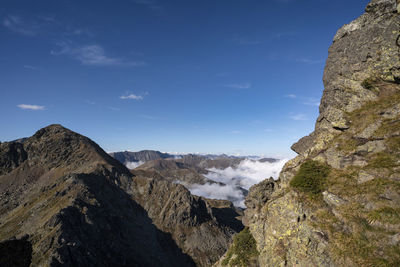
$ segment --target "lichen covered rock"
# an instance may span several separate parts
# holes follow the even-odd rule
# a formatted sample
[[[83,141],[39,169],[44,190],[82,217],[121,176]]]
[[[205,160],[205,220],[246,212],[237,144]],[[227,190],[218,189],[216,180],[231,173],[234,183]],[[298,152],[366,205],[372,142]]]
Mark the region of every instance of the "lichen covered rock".
[[[263,266],[400,266],[400,243],[397,235],[400,230],[400,160],[400,46],[399,42],[400,28],[399,2],[394,0],[373,0],[367,6],[363,15],[338,31],[330,48],[323,79],[325,87],[314,132],[298,141],[292,147],[299,155],[284,166],[278,181],[274,182],[273,190],[265,185],[270,183],[265,181],[250,188],[246,203],[248,208],[245,213],[245,221],[256,241],[259,253],[258,262]],[[310,160],[328,166],[330,170],[318,188],[313,194],[292,182]],[[315,177],[318,173],[308,172],[303,178],[309,182],[316,181]]]

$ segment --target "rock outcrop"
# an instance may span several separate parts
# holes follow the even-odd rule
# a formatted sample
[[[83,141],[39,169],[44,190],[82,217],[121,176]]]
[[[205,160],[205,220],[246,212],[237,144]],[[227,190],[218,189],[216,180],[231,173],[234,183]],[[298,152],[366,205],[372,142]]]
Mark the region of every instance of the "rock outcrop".
[[[231,203],[208,200],[193,196],[183,186],[163,181],[134,177],[125,166],[110,156],[91,140],[58,125],[52,125],[40,130],[30,138],[0,144],[0,266],[7,266],[110,266],[208,266],[215,262],[226,250],[233,234],[241,230],[242,226]]]
[[[323,79],[325,88],[320,107],[320,113],[313,133],[301,139],[292,147],[299,155],[284,166],[278,181],[265,181],[252,187],[246,200],[245,221],[256,241],[259,253],[258,262],[260,266],[400,266],[400,75],[400,2],[395,0],[372,0],[367,6],[363,15],[338,31],[330,48]]]
[[[243,229],[243,225],[237,218],[239,214],[235,209],[230,201],[218,200],[209,200],[199,197],[191,195],[189,191],[184,186],[166,181],[162,180],[143,178],[136,178],[133,183],[131,193],[134,199],[145,209],[155,225],[164,232],[170,233],[177,244],[186,253],[192,257],[198,266],[210,266],[218,260],[225,252],[231,241],[231,237],[236,233]]]

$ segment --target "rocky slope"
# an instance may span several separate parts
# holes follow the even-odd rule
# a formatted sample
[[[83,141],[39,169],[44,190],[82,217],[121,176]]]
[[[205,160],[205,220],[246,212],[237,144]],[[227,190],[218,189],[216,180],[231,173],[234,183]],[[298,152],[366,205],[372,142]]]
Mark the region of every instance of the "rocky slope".
[[[199,184],[203,184],[209,182],[213,182],[203,175],[209,172],[205,169],[183,163],[177,160],[154,160],[145,163],[134,169],[131,171],[136,175],[141,175],[158,177],[160,179],[171,181],[171,182],[178,181],[184,184],[188,185],[196,183]]]
[[[129,151],[119,152],[114,152],[110,153],[110,155],[122,163],[131,162],[145,162],[153,160],[165,159],[170,158],[175,158],[174,156],[170,154],[152,150],[141,150],[143,151],[133,152]]]
[[[323,79],[325,87],[314,132],[300,140],[292,147],[299,155],[285,165],[278,181],[268,180],[252,187],[246,199],[245,223],[256,241],[259,254],[257,258],[259,266],[400,266],[400,74],[400,2],[393,0],[372,0],[367,6],[363,15],[338,31],[330,48]]]
[[[241,222],[235,219],[237,215],[231,204],[221,201],[212,201],[193,196],[182,186],[167,182],[135,177],[120,163],[111,157],[92,141],[59,125],[52,125],[40,130],[30,138],[0,144],[0,266],[55,266],[208,266],[217,260],[225,251],[233,234],[242,228]]]

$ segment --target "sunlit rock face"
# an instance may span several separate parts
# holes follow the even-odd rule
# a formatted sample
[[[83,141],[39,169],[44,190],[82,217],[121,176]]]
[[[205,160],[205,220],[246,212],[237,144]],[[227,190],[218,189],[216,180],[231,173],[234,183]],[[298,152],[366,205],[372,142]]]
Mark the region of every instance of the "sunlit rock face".
[[[399,247],[400,213],[400,38],[400,26],[399,3],[394,0],[373,0],[367,6],[363,15],[339,29],[330,48],[323,79],[325,87],[314,132],[300,140],[292,147],[299,155],[287,163],[281,172],[279,181],[265,181],[251,188],[246,200],[247,208],[244,219],[256,241],[259,253],[258,262],[260,266],[393,266],[400,265]],[[290,180],[300,175],[300,166],[311,160],[319,162],[329,170],[329,174],[323,177],[321,188],[317,193],[311,193],[291,185]]]

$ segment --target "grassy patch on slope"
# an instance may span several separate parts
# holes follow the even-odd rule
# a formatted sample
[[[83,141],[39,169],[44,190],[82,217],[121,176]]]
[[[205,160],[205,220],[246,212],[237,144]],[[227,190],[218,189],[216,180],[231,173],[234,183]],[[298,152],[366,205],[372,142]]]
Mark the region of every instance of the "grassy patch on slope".
[[[253,259],[258,256],[259,252],[257,251],[256,242],[250,231],[248,227],[245,227],[242,231],[235,236],[232,246],[230,247],[226,256],[222,263],[225,266],[229,264],[229,266],[244,266],[242,267],[250,266],[250,263],[255,260]]]
[[[301,165],[299,170],[292,180],[290,182],[290,186],[308,195],[313,198],[320,194],[324,190],[325,186],[326,178],[330,172],[330,168],[328,165],[315,161],[310,160],[305,162]]]

